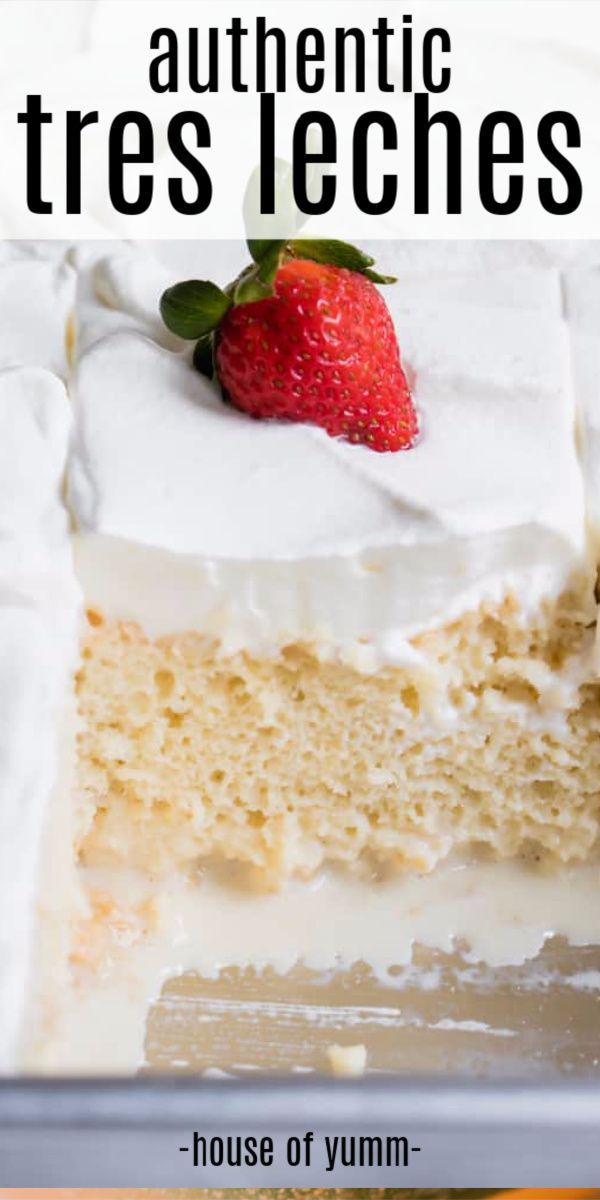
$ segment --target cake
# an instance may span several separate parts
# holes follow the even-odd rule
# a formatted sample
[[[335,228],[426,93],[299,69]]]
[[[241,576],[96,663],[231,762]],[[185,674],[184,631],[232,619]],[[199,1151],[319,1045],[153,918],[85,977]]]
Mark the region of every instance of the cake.
[[[161,295],[173,274],[138,249],[125,249],[96,263],[80,307],[80,341],[73,381],[75,434],[67,494],[77,527],[74,553],[89,612],[77,685],[81,728],[78,740],[78,853],[87,864],[125,863],[153,872],[190,870],[200,859],[225,858],[246,864],[270,887],[293,875],[309,876],[327,863],[382,863],[425,872],[453,851],[475,848],[499,857],[526,854],[562,861],[588,856],[597,841],[599,809],[598,695],[594,649],[596,556],[577,438],[586,421],[593,424],[595,368],[587,391],[573,370],[574,332],[563,310],[565,283],[556,267],[411,273],[386,294],[422,423],[420,443],[406,452],[381,454],[333,437],[309,424],[256,421],[224,403],[215,385],[193,370],[185,343],[175,343],[157,317]],[[205,275],[225,281],[225,268],[203,248]],[[378,256],[394,269],[392,244]]]
[[[310,423],[255,420],[224,400],[217,385],[193,368],[191,344],[169,332],[160,316],[161,295],[185,274],[226,282],[245,264],[245,248],[234,243],[148,246],[123,243],[62,248],[5,246],[0,264],[0,295],[9,318],[0,331],[0,683],[14,719],[0,733],[0,778],[3,795],[2,879],[16,916],[5,938],[0,989],[3,1069],[14,1062],[35,947],[60,944],[65,963],[73,895],[49,884],[52,870],[69,879],[79,865],[139,871],[160,887],[208,862],[237,864],[263,888],[278,888],[332,864],[347,872],[430,871],[448,856],[529,857],[554,866],[589,858],[597,848],[600,814],[600,691],[596,637],[596,579],[600,548],[598,247],[535,243],[385,244],[373,248],[382,267],[401,276],[385,293],[421,428],[417,444],[393,453],[352,444]]]

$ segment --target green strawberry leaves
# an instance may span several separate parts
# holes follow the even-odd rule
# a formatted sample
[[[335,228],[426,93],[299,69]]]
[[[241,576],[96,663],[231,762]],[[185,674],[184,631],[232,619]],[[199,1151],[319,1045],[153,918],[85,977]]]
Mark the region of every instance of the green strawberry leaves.
[[[196,370],[211,380],[214,374],[214,340],[212,334],[208,334],[198,340],[195,346],[193,354],[193,364]]]
[[[316,262],[343,268],[361,273],[366,269],[372,267],[374,263],[374,259],[350,244],[334,239],[297,239],[291,243],[291,250],[296,258],[305,258]]]
[[[396,282],[395,277],[382,275],[373,270],[375,260],[360,249],[337,239],[302,239],[284,240],[253,239],[247,243],[253,262],[224,290],[209,281],[188,280],[174,285],[164,292],[160,301],[160,310],[164,325],[179,338],[197,341],[193,356],[194,368],[211,379],[214,373],[214,335],[229,310],[235,305],[253,303],[272,295],[274,282],[281,264],[288,258],[303,259],[360,273],[375,284],[386,285]]]
[[[254,262],[259,265],[262,259],[273,245],[273,241],[268,239],[264,240],[254,239],[248,239],[247,242],[248,249]],[[285,242],[277,244],[285,245]]]
[[[272,294],[272,281],[265,281],[261,276],[259,266],[252,266],[244,270],[228,291],[232,296],[234,305],[249,303],[266,298]]]
[[[272,283],[284,257],[288,243],[284,240],[249,240],[247,244],[254,262],[258,267],[260,278],[266,283]]]
[[[170,331],[181,338],[190,340],[205,336],[216,329],[234,301],[218,286],[208,281],[189,280],[170,287],[163,293],[160,303],[160,310],[163,321]]]
[[[372,269],[374,265],[374,259],[350,244],[337,240],[320,239],[316,240],[299,239],[291,243],[291,249],[296,258],[306,258],[316,262],[336,266],[362,274],[372,282],[381,285],[387,285],[397,282],[396,277],[379,274]]]
[[[392,276],[382,275],[370,269],[366,269],[361,273],[372,282],[379,285],[390,285],[398,282],[397,277]]]
[[[290,241],[248,240],[248,246],[252,257],[259,270],[260,278],[267,283],[273,282],[279,266],[286,256],[302,259],[306,259],[319,263],[347,269],[364,275],[374,283],[389,284],[396,282],[395,277],[382,275],[372,270],[375,260],[361,250],[348,243],[335,239],[307,239],[303,238]]]
[[[280,266],[285,257],[288,245],[285,240],[249,240],[247,244],[255,265],[246,269],[235,283],[233,293],[234,303],[246,303],[262,299],[272,294],[274,281]]]

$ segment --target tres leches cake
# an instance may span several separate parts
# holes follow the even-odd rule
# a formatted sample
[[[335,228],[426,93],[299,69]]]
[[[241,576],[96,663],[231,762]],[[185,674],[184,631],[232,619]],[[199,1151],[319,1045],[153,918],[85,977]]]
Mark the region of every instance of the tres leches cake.
[[[600,708],[595,597],[600,507],[599,274],[593,267],[565,266],[574,249],[528,244],[387,244],[369,248],[401,281],[378,285],[371,262],[334,244],[332,267],[314,242],[306,264],[301,247],[279,247],[227,289],[184,285],[164,247],[82,245],[68,250],[69,267],[28,257],[25,267],[78,279],[66,409],[60,354],[49,331],[68,316],[54,300],[39,317],[38,348],[54,419],[42,421],[17,341],[9,355],[13,410],[37,425],[14,436],[2,520],[10,525],[1,617],[8,631],[11,590],[22,592],[23,628],[38,612],[55,657],[53,698],[46,715],[2,741],[0,771],[27,737],[58,739],[58,712],[69,708],[67,678],[77,652],[73,778],[66,784],[70,859],[94,867],[136,868],[156,879],[216,859],[242,864],[268,889],[331,865],[428,872],[454,851],[504,858],[524,855],[558,864],[588,858],[597,846],[600,814]],[[247,262],[243,246],[199,244],[188,249],[198,278],[225,285]],[[32,647],[16,641],[10,651],[26,664]],[[37,792],[49,795],[57,770],[47,770]],[[10,655],[1,661],[8,688],[14,675]],[[52,674],[37,655],[36,681]],[[9,555],[12,535],[19,537],[19,561]],[[31,821],[41,824],[43,804],[39,798]],[[7,819],[16,813],[13,784]]]
[[[247,863],[269,884],[317,871],[325,862],[382,861],[426,872],[455,848],[482,847],[499,857],[529,852],[565,861],[587,855],[598,837],[600,763],[594,634],[596,564],[577,440],[583,397],[574,385],[573,345],[558,272],[510,269],[485,275],[407,276],[385,290],[416,407],[394,451],[351,442],[311,423],[254,419],[223,399],[218,387],[190,365],[190,350],[176,344],[157,316],[169,273],[130,249],[99,262],[81,308],[79,349],[74,374],[75,431],[67,495],[77,523],[76,561],[89,612],[77,685],[80,719],[77,795],[79,851],[87,863],[121,862],[157,871],[215,855]],[[292,327],[299,342],[280,368],[277,336],[236,331],[238,353],[258,357],[258,371],[291,373],[326,350],[321,376],[352,354],[362,325],[346,296],[338,309],[322,284],[322,267],[308,264],[320,283]],[[217,362],[230,333],[223,326],[217,335]],[[357,275],[367,297],[376,286]],[[394,349],[384,350],[393,371]]]

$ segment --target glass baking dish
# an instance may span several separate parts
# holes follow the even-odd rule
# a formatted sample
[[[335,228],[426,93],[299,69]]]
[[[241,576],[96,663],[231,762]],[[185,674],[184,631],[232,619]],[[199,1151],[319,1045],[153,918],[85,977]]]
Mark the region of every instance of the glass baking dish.
[[[0,1183],[4,1186],[218,1187],[319,1186],[331,1188],[409,1185],[429,1187],[593,1186],[599,1175],[600,1091],[591,1082],[536,1083],[369,1077],[359,1080],[255,1078],[232,1081],[161,1077],[124,1080],[4,1081],[0,1087]],[[327,1172],[323,1154],[314,1152],[311,1167],[286,1167],[287,1138],[301,1136],[309,1129],[318,1148],[326,1136],[405,1136],[410,1144],[421,1146],[405,1168],[349,1167]],[[276,1168],[198,1169],[179,1146],[190,1145],[194,1130],[212,1138],[252,1134],[273,1138]]]
[[[460,955],[416,948],[411,967],[400,969],[392,982],[379,982],[363,963],[346,972],[323,974],[298,966],[286,975],[228,969],[212,980],[187,973],[167,981],[147,1018],[144,1067],[135,1078],[22,1078],[0,1082],[0,1183],[6,1186],[388,1186],[403,1183],[429,1187],[593,1186],[600,1177],[599,997],[600,947],[574,947],[553,938],[536,958],[518,967],[484,967]],[[275,1142],[274,1167],[194,1166],[191,1149],[195,1131],[210,1139],[235,1135],[271,1136]],[[406,1138],[407,1162],[328,1167],[324,1137]],[[367,1046],[366,1076],[343,1080],[324,1075],[330,1044]],[[287,1138],[314,1133],[311,1165],[287,1166]]]

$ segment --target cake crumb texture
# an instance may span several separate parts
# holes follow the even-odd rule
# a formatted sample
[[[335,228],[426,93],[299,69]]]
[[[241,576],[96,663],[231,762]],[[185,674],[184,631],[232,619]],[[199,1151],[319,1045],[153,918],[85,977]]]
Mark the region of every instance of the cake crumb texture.
[[[334,1043],[327,1048],[327,1056],[330,1068],[333,1074],[338,1077],[359,1077],[365,1073],[367,1062],[367,1050],[365,1044],[341,1045]]]
[[[90,611],[77,684],[79,707],[78,850],[82,861],[94,865],[122,863],[160,874],[214,856],[250,865],[268,887],[290,876],[309,876],[326,863],[383,863],[426,872],[452,850],[475,847],[502,858],[522,853],[564,861],[586,857],[597,842],[600,816],[600,686],[593,674],[594,614],[592,581],[579,579],[561,598],[542,607],[535,618],[525,616],[510,596],[414,638],[415,668],[389,667],[369,675],[337,662],[322,662],[311,646],[293,643],[269,660],[245,653],[223,656],[217,643],[195,632],[151,640],[136,623],[105,620],[100,610]]]

